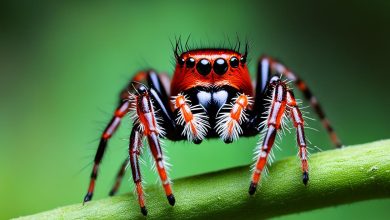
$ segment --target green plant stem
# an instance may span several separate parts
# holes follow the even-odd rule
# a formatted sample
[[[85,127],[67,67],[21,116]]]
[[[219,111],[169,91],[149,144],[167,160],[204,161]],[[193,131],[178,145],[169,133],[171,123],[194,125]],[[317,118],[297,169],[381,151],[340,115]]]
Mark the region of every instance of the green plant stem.
[[[262,218],[276,216],[324,207],[364,200],[379,198],[390,197],[390,140],[386,140],[312,154],[310,160],[310,180],[306,188],[302,182],[302,176],[299,159],[295,157],[290,157],[274,163],[271,167],[269,176],[262,180],[262,184],[258,189],[257,193],[252,197],[248,195],[250,174],[248,166],[176,180],[173,188],[176,198],[176,203],[175,207],[170,207],[159,185],[148,187],[146,191],[149,196],[147,197],[148,219],[171,219],[224,217],[229,219],[236,218]],[[79,204],[67,206],[34,215],[21,218],[22,219],[105,219],[109,218],[118,219],[144,219],[140,212],[137,202],[134,196],[128,194],[90,202],[85,205]]]

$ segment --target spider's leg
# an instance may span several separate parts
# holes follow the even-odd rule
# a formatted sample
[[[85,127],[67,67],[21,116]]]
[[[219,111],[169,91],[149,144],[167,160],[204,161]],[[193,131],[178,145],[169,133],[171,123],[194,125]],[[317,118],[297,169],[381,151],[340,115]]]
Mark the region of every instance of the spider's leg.
[[[146,70],[148,71],[143,71],[139,72],[133,77],[131,81],[134,82],[140,82],[145,84],[150,88],[152,88],[160,94],[160,97],[164,100],[169,100],[168,95],[170,80],[168,75],[163,73],[157,73],[153,70]]]
[[[333,143],[336,147],[341,147],[342,145],[338,137],[326,116],[316,97],[312,93],[305,82],[293,72],[280,62],[272,58],[267,56],[263,56],[260,60],[259,66],[259,70],[263,73],[262,76],[270,76],[272,72],[278,75],[284,74],[282,75],[286,76],[289,80],[293,81],[298,88],[303,94],[305,98],[309,101],[311,105],[319,117],[323,125],[327,131]],[[263,89],[260,85],[261,89]]]
[[[123,162],[121,165],[116,177],[114,186],[112,188],[109,193],[109,196],[114,196],[118,190],[120,186],[122,179],[125,173],[125,170],[127,166],[129,163],[129,158],[127,157]]]
[[[139,127],[143,134],[146,138],[155,161],[157,169],[159,175],[164,189],[168,200],[171,205],[174,205],[175,201],[172,191],[169,178],[165,169],[163,154],[160,142],[160,137],[164,133],[157,122],[155,109],[154,108],[151,97],[147,88],[142,84],[138,83],[134,83],[133,85],[137,92],[136,99],[136,111],[138,119]]]
[[[256,189],[261,176],[261,174],[266,164],[268,156],[274,143],[276,135],[278,131],[281,127],[281,121],[285,112],[287,99],[286,101],[287,87],[284,82],[280,81],[279,77],[275,76],[271,80],[269,85],[273,90],[271,107],[270,108],[269,113],[266,124],[267,128],[262,144],[259,148],[258,158],[255,164],[249,189],[249,194],[252,195],[256,192]]]
[[[287,92],[287,105],[289,109],[290,115],[292,119],[294,126],[296,129],[296,135],[297,143],[299,147],[299,156],[301,160],[302,171],[303,175],[302,179],[304,184],[306,185],[309,179],[308,168],[307,152],[305,136],[304,129],[304,120],[302,116],[302,114],[297,104],[296,100],[294,96],[293,91],[289,90]]]
[[[147,84],[149,87],[149,93],[151,97],[154,102],[156,109],[159,109],[161,118],[162,116],[162,124],[166,131],[165,136],[171,140],[175,140],[178,135],[178,132],[176,132],[176,126],[174,123],[172,113],[169,107],[169,101],[167,93],[169,81],[169,77],[165,74],[158,74],[152,70],[138,72],[132,79],[132,82],[139,82]],[[111,196],[115,195],[120,186],[122,178],[129,160],[127,157],[124,162],[120,166],[114,185],[109,194]],[[124,94],[128,94],[128,90],[126,90]],[[131,83],[128,88],[132,88]]]
[[[141,213],[146,216],[147,214],[147,210],[145,204],[144,191],[143,193],[141,174],[139,164],[139,158],[141,150],[142,144],[143,133],[140,131],[139,126],[135,125],[132,129],[130,137],[129,148],[129,157],[132,174],[133,180],[135,185],[138,198],[139,206],[140,204]]]
[[[110,122],[105,129],[100,140],[100,141],[94,160],[94,164],[91,175],[90,180],[90,182],[87,194],[84,198],[84,203],[89,201],[92,199],[95,185],[95,182],[97,178],[98,173],[99,165],[102,159],[107,146],[107,143],[119,125],[123,117],[128,111],[130,105],[130,101],[122,101],[119,106],[116,110]]]
[[[148,92],[152,99],[154,103],[153,103],[159,111],[159,115],[160,115],[166,132],[165,137],[171,140],[176,140],[180,139],[180,134],[177,130],[173,114],[170,107],[170,100],[168,97],[168,92],[167,92],[169,84],[169,77],[165,74],[158,74],[152,70],[140,72],[133,77],[132,83],[137,82],[146,84],[149,88]]]

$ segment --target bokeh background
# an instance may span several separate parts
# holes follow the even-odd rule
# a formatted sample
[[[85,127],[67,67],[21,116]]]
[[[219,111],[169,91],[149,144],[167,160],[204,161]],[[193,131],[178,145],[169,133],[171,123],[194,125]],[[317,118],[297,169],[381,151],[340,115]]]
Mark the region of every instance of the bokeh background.
[[[390,123],[388,111],[390,104],[389,94],[390,6],[389,1],[277,1],[197,1],[120,1],[115,4],[102,1],[87,1],[62,3],[55,1],[1,1],[0,6],[0,193],[0,220],[38,212],[69,204],[80,203],[86,191],[92,162],[101,132],[114,110],[118,94],[135,72],[150,67],[171,73],[173,69],[171,40],[180,35],[185,38],[191,33],[190,45],[214,46],[226,42],[229,37],[233,42],[237,35],[250,41],[250,68],[254,77],[257,57],[264,53],[280,58],[304,79],[319,99],[343,142],[348,145],[389,138]],[[173,166],[171,177],[177,178],[251,163],[252,153],[258,138],[243,138],[235,144],[225,145],[218,140],[207,141],[198,146],[182,142],[174,143],[167,141],[168,155]],[[384,199],[350,204],[286,216],[281,219],[344,218],[387,218],[390,205],[390,199]],[[127,141],[130,129],[130,119],[125,119],[120,129],[111,141],[100,172],[94,199],[106,197],[113,182],[117,169],[127,154]],[[330,143],[319,121],[309,123],[320,132],[308,131],[312,148],[330,149]],[[276,154],[278,159],[297,154],[293,135],[287,135]],[[147,182],[152,185],[155,181],[155,175],[146,166],[143,170]],[[132,191],[132,181],[126,181],[120,189],[120,193]],[[126,180],[130,179],[130,172],[126,172]]]

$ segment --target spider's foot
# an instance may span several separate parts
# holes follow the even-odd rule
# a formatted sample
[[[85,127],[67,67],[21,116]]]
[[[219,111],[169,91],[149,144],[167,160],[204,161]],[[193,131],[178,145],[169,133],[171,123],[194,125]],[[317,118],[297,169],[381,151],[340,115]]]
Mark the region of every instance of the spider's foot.
[[[303,174],[302,179],[305,186],[306,186],[309,180],[309,176],[308,172],[304,171],[306,172],[303,172]]]
[[[139,209],[141,209],[141,213],[145,216],[147,216],[148,211],[147,210],[145,206],[144,206]]]
[[[168,201],[171,206],[174,206],[175,202],[175,198],[173,194],[171,194],[167,196]]]
[[[249,187],[249,191],[248,191],[250,195],[254,195],[256,191],[257,185],[256,183],[252,182],[251,182]]]
[[[117,193],[116,192],[115,190],[111,190],[109,193],[109,196],[113,196]]]
[[[84,198],[83,205],[87,202],[88,202],[92,199],[93,193],[92,192],[88,192]]]

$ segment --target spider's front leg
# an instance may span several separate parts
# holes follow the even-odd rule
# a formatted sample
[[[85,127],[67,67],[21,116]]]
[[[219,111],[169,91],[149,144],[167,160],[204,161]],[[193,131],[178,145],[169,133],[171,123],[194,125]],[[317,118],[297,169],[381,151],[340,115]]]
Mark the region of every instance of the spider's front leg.
[[[159,175],[169,203],[172,207],[175,203],[175,199],[172,192],[169,178],[165,169],[163,154],[159,138],[163,132],[157,122],[155,110],[152,103],[147,87],[140,83],[132,83],[137,93],[134,95],[136,106],[135,105],[136,115],[136,119],[130,139],[130,162],[134,181],[136,185],[139,202],[141,208],[141,212],[145,215],[147,214],[141,183],[141,178],[139,170],[138,160],[140,140],[145,136],[155,161],[157,169]]]
[[[249,194],[252,195],[256,192],[256,189],[261,177],[261,175],[266,165],[268,156],[273,146],[277,132],[281,129],[281,125],[284,114],[289,113],[297,130],[297,140],[299,147],[299,154],[302,162],[303,182],[306,185],[308,181],[308,170],[307,157],[306,144],[303,125],[304,123],[301,113],[297,105],[292,91],[287,86],[277,75],[271,78],[268,88],[273,90],[272,97],[272,101],[266,123],[267,128],[259,153],[254,169],[249,189]]]

